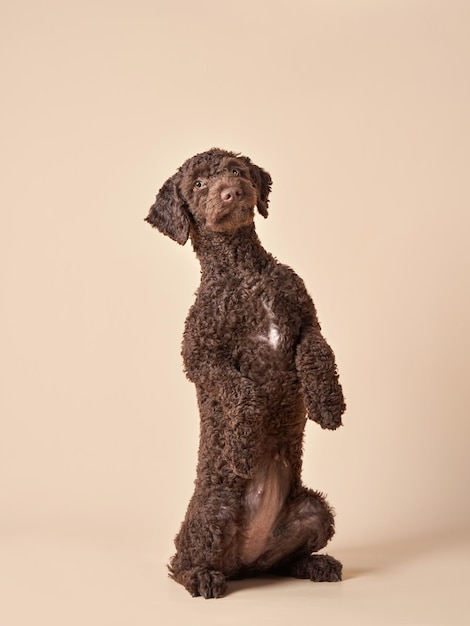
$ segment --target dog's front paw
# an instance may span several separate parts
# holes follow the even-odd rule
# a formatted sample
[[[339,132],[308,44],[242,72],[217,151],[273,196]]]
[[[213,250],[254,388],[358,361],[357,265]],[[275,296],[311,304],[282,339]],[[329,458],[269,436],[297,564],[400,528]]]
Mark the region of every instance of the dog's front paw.
[[[321,390],[316,399],[316,406],[313,411],[312,419],[320,424],[323,429],[335,430],[342,425],[342,415],[346,408],[341,387],[338,381],[334,380],[332,384],[325,389]]]
[[[334,430],[343,425],[341,417],[343,412],[335,411],[337,412],[323,409],[320,413],[319,419],[317,420],[320,425],[323,429]]]

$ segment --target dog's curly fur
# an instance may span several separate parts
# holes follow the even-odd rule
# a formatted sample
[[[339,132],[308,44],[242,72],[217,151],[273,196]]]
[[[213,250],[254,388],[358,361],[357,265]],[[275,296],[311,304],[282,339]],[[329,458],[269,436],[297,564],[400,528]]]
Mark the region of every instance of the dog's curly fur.
[[[267,218],[271,176],[240,154],[215,148],[188,159],[161,188],[145,220],[182,245],[189,237],[201,265],[201,283],[186,321],[182,351],[187,376],[196,386],[200,415],[200,442],[195,489],[180,531],[175,541],[177,551],[170,563],[170,574],[194,596],[219,597],[226,592],[226,580],[266,573],[333,582],[341,579],[342,565],[330,556],[312,554],[325,546],[334,533],[333,513],[323,495],[306,488],[301,481],[302,437],[307,416],[329,430],[339,427],[345,406],[332,351],[321,334],[315,308],[301,279],[288,267],[277,262],[259,243],[254,226],[254,208]]]

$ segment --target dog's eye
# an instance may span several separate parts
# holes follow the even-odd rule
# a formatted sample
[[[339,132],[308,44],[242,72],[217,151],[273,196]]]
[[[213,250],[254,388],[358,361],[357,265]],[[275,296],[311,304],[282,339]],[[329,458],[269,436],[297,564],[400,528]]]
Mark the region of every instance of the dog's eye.
[[[196,189],[200,189],[204,186],[204,182],[200,180],[196,180],[194,184],[194,188]]]
[[[240,172],[237,168],[233,168],[232,170],[232,174],[235,176],[237,176],[241,173]]]

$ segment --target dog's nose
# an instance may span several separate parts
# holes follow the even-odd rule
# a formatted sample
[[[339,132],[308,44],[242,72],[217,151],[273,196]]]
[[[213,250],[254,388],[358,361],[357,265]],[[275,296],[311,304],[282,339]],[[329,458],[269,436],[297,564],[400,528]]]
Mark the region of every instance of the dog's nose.
[[[240,187],[236,186],[226,187],[226,188],[222,189],[221,194],[221,198],[224,203],[229,203],[238,198],[242,195],[242,191]]]

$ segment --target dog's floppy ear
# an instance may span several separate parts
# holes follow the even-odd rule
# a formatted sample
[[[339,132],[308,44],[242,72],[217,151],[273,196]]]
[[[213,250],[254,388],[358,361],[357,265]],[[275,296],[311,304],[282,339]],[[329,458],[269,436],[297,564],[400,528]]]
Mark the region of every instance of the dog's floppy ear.
[[[243,157],[248,164],[251,177],[257,189],[258,194],[257,207],[258,210],[261,215],[266,218],[268,214],[269,195],[271,190],[272,182],[270,174],[253,163],[247,157]]]
[[[168,236],[183,246],[189,237],[190,219],[185,207],[185,202],[181,196],[179,190],[179,182],[180,176],[178,172],[166,181],[157,194],[155,202],[151,207],[148,215],[145,220],[164,234]]]

